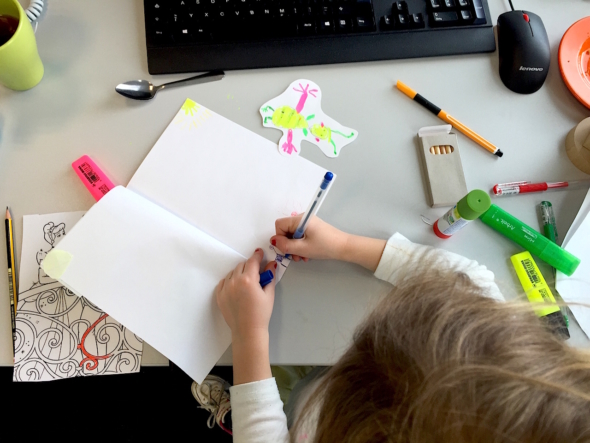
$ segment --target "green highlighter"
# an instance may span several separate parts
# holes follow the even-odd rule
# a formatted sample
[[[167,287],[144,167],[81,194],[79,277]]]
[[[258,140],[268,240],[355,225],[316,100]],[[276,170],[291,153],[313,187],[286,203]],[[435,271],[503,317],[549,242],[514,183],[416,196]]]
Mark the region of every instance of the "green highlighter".
[[[504,235],[566,275],[571,276],[575,271],[580,263],[579,259],[549,240],[532,228],[497,206],[492,204],[489,210],[484,213],[480,218],[487,225]]]

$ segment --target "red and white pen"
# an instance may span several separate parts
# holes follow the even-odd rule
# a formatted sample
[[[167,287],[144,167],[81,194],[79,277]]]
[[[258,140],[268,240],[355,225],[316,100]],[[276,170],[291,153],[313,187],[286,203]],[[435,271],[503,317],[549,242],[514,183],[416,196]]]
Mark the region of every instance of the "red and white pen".
[[[542,192],[550,190],[566,189],[570,189],[586,185],[586,186],[590,185],[590,180],[577,180],[579,181],[559,182],[552,182],[532,183],[524,181],[518,182],[513,182],[495,185],[493,188],[493,192],[495,196],[502,196],[538,192]]]

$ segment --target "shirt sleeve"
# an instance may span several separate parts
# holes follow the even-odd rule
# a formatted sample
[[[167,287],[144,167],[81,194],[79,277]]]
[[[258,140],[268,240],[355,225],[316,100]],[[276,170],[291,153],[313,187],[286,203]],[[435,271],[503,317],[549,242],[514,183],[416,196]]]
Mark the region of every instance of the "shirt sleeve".
[[[451,252],[427,246],[413,243],[397,232],[388,240],[377,268],[374,275],[378,278],[396,285],[406,274],[409,267],[416,269],[423,263],[435,264],[440,269],[445,269],[466,274],[473,282],[483,290],[483,295],[501,301],[505,300],[494,280],[494,274],[484,266],[472,260]]]
[[[276,382],[274,378],[230,387],[230,398],[232,409],[232,422],[233,442],[238,443],[289,443],[289,432],[287,426],[287,420],[280,397]]]

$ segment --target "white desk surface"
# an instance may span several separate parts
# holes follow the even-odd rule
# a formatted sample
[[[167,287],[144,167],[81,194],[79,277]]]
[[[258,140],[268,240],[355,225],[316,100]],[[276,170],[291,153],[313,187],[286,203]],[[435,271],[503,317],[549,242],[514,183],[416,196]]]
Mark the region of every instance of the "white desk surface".
[[[442,124],[439,119],[392,87],[399,78],[500,147],[506,155],[499,159],[459,134],[459,144],[468,188],[489,189],[496,183],[520,180],[544,181],[571,180],[588,178],[571,164],[565,153],[564,140],[569,130],[590,114],[569,92],[561,79],[556,58],[560,39],[571,24],[590,13],[589,0],[515,0],[517,7],[535,12],[544,19],[552,49],[551,67],[545,86],[534,95],[522,96],[505,89],[498,75],[498,53],[436,58],[229,72],[221,82],[160,92],[154,101],[138,102],[123,98],[113,90],[118,83],[133,79],[151,79],[155,84],[186,77],[182,75],[150,76],[147,70],[142,1],[100,0],[48,2],[48,11],[37,32],[39,50],[46,69],[42,83],[28,92],[15,92],[0,86],[0,207],[10,206],[14,217],[18,259],[20,255],[23,215],[89,209],[94,201],[71,169],[71,162],[86,153],[98,161],[117,184],[126,184],[187,96],[270,140],[279,141],[280,131],[263,128],[257,108],[267,100],[279,94],[295,79],[308,78],[322,87],[324,112],[342,123],[359,130],[358,140],[345,148],[337,159],[328,159],[312,144],[302,146],[302,155],[339,175],[319,215],[337,227],[358,234],[387,238],[397,230],[413,241],[445,248],[488,265],[507,298],[515,298],[519,287],[508,258],[522,249],[477,221],[449,240],[439,240],[420,219],[420,213],[435,219],[447,210],[428,208],[416,146],[416,133],[420,127]],[[335,361],[346,346],[354,328],[390,286],[360,268],[343,263],[316,261],[292,264],[278,289],[271,325],[271,362],[285,364],[329,364]],[[501,206],[533,227],[539,227],[535,205],[548,198],[555,207],[558,230],[563,239],[587,191],[581,189],[496,200]],[[0,365],[12,365],[10,323],[6,272],[0,272]],[[494,22],[509,7],[506,0],[488,0]],[[147,346],[143,364],[161,364],[167,360]],[[576,325],[571,328],[573,345],[589,347],[588,341]],[[0,269],[6,269],[5,254],[0,254]],[[229,351],[220,362],[231,363]]]

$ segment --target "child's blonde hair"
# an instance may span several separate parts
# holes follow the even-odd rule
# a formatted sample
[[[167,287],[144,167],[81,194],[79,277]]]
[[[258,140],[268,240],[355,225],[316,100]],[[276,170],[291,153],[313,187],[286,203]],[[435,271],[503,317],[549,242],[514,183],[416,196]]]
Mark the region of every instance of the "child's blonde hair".
[[[393,289],[355,333],[352,346],[330,370],[306,405],[292,432],[292,436],[301,435],[305,429],[315,428],[313,443],[380,442],[482,442],[575,442],[590,441],[590,359],[589,354],[569,347],[544,326],[527,305],[497,302],[481,296],[482,291],[464,273],[430,273],[413,281],[408,280]]]

